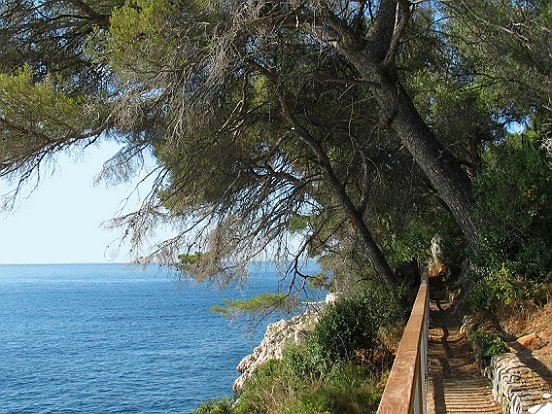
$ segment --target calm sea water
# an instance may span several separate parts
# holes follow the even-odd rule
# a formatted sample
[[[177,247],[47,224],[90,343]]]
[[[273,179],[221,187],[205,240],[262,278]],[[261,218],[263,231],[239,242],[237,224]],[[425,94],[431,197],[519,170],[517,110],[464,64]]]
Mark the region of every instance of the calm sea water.
[[[247,333],[245,326],[231,322],[209,311],[211,305],[219,303],[226,297],[247,296],[274,288],[277,284],[276,273],[267,268],[253,269],[250,282],[241,293],[235,290],[223,291],[190,282],[177,283],[166,271],[155,268],[143,269],[116,264],[99,265],[0,265],[0,413],[190,413],[204,400],[231,394],[231,384],[236,377],[235,366],[261,339],[264,326]]]

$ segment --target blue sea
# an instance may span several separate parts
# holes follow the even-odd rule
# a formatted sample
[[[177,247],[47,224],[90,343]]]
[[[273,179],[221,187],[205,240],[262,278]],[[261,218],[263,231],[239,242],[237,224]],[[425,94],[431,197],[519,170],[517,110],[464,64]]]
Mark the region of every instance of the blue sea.
[[[224,298],[246,297],[265,291],[275,291],[279,282],[275,271],[265,266],[253,267],[249,283],[241,289],[218,290],[212,286],[184,280],[179,282],[166,269],[133,267],[121,264],[83,265],[0,265],[0,413],[176,413],[189,414],[204,400],[233,394],[230,387],[237,375],[235,368],[239,361],[259,343],[268,319],[255,327],[230,321],[208,310],[214,304],[221,304]]]

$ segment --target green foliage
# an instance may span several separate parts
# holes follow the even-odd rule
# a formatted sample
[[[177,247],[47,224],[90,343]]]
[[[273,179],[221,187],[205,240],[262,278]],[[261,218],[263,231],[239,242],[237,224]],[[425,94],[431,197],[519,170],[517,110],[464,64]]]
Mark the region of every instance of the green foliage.
[[[479,176],[477,186],[479,206],[479,215],[484,229],[481,244],[486,254],[486,260],[492,263],[510,260],[527,263],[527,277],[536,277],[538,272],[548,269],[552,266],[552,250],[545,247],[552,245],[552,175],[545,156],[534,144],[530,133],[513,136],[507,140],[490,148],[485,153],[485,167]]]
[[[297,233],[306,230],[313,221],[313,217],[299,214],[295,214],[291,216],[288,222],[288,227],[291,233]]]
[[[472,286],[470,291],[469,302],[472,312],[477,313],[486,313],[491,314],[496,311],[498,304],[498,298],[494,292],[489,289],[484,279],[478,279]]]
[[[336,361],[346,361],[350,360],[355,350],[364,349],[373,349],[377,342],[378,333],[381,328],[389,326],[400,318],[399,307],[395,298],[391,297],[385,288],[375,284],[348,298],[342,298],[326,308],[321,318],[312,333],[307,343],[308,352],[312,355],[313,362],[318,369],[322,371]]]
[[[321,364],[329,364],[335,360],[345,360],[350,359],[354,350],[361,348],[371,348],[375,341],[377,333],[377,327],[376,322],[371,316],[367,316],[365,312],[365,304],[360,301],[352,299],[343,299],[338,301],[327,309],[312,334],[309,344],[310,351],[317,355]]]
[[[74,97],[65,92],[60,79],[55,76],[46,76],[43,80],[35,81],[32,69],[27,64],[15,74],[0,74],[0,174],[12,177],[18,176],[23,181],[32,176],[33,171],[39,173],[39,164],[56,151],[70,147],[78,148],[78,142],[87,143],[101,130],[99,121],[105,114],[105,110],[97,102],[93,102],[84,97]]]
[[[312,347],[307,347],[306,343],[287,343],[283,350],[283,356],[282,360],[286,369],[294,375],[300,378],[306,378],[312,380],[319,378],[320,372],[316,370],[314,360],[316,359],[316,355],[312,353]]]
[[[484,362],[489,362],[492,357],[507,352],[508,348],[504,342],[496,336],[486,332],[476,332],[478,331],[470,333],[469,340],[474,350],[476,358]]]
[[[281,360],[269,360],[255,370],[253,377],[249,380],[244,390],[239,397],[239,403],[235,408],[234,414],[264,414],[268,412],[268,408],[272,407],[273,412],[279,412],[274,409],[281,409],[289,398],[291,394],[298,392],[302,387],[300,378],[292,376]]]
[[[375,411],[381,397],[379,382],[384,366],[367,363],[360,364],[353,357],[354,351],[372,350],[379,346],[378,334],[380,329],[395,322],[398,317],[398,307],[394,298],[389,298],[384,287],[375,285],[361,291],[348,298],[342,298],[324,310],[315,328],[304,343],[289,343],[284,347],[282,359],[270,360],[256,369],[230,413],[235,414],[358,414]],[[214,410],[217,405],[213,405],[208,408]]]
[[[335,290],[335,276],[327,273],[323,272],[316,274],[309,279],[309,284],[311,288],[316,289],[325,289],[331,292]]]
[[[298,355],[299,347],[291,353],[286,352],[281,361],[270,360],[256,370],[252,379],[248,382],[244,391],[239,398],[239,402],[231,414],[263,414],[267,413],[282,414],[357,414],[375,411],[381,397],[381,391],[378,387],[376,381],[372,379],[376,375],[365,368],[351,363],[337,363],[320,378],[306,377],[301,376],[293,369],[294,363],[288,359],[293,354]]]
[[[179,24],[185,25],[187,19],[200,18],[203,12],[212,10],[210,6],[201,1],[190,1],[177,3],[166,0],[127,0],[123,6],[115,9],[111,14],[109,35],[105,45],[108,58],[112,67],[123,80],[147,80],[163,71],[170,66],[187,64],[186,59],[175,53],[182,40],[183,30],[175,30]],[[194,37],[194,33],[190,31],[186,34],[199,45],[201,41],[199,37]]]
[[[76,135],[80,135],[82,131],[92,126],[91,119],[101,113],[100,108],[79,98],[73,98],[63,93],[55,77],[48,77],[40,82],[34,82],[32,70],[29,66],[25,66],[16,74],[12,75],[0,73],[0,115],[2,119],[2,125],[7,125],[11,128],[2,128],[0,132],[0,160],[20,157],[23,158],[37,148],[46,147],[53,144],[55,140],[68,140]]]
[[[65,114],[72,122],[76,121],[81,113],[78,100],[66,96],[56,88],[56,78],[50,78],[38,83],[34,83],[32,70],[29,66],[25,66],[15,75],[0,74],[0,101],[3,116],[10,119],[19,119],[23,122],[23,116],[28,117],[27,124],[35,126],[43,131],[56,130],[60,127],[61,119],[54,116],[57,112],[59,117]]]
[[[450,14],[447,24],[456,40],[454,46],[466,68],[470,68],[472,89],[478,91],[482,98],[499,111],[501,116],[520,119],[543,105],[547,106],[550,98],[551,86],[549,75],[552,67],[551,55],[552,43],[549,31],[552,16],[549,2],[543,1],[530,2],[482,1],[470,0],[446,9]]]
[[[511,262],[504,262],[500,268],[491,266],[479,270],[477,274],[478,279],[472,288],[470,296],[470,302],[472,306],[472,310],[476,312],[485,312],[492,313],[505,306],[510,309],[519,310],[527,309],[544,299],[543,285],[535,281],[523,276],[526,269],[525,263]]]
[[[234,318],[244,313],[253,313],[262,315],[278,310],[290,312],[297,307],[299,301],[285,293],[266,293],[266,292],[254,296],[246,300],[238,300],[224,299],[225,305],[215,305],[211,307],[211,311],[219,313],[228,318]]]
[[[375,412],[381,398],[381,393],[374,382],[369,379],[370,375],[363,368],[350,363],[345,364],[338,364],[332,371],[332,375],[331,379],[323,383],[318,387],[309,388],[298,398],[286,407],[283,413],[288,414],[301,414],[305,413],[320,414],[339,414],[343,413],[350,414],[357,414],[369,412]]]
[[[390,238],[390,250],[392,250],[391,256],[394,263],[398,263],[410,261],[414,258],[423,259],[427,258],[428,254],[428,247],[430,244],[431,239],[434,235],[437,227],[432,223],[428,223],[421,220],[412,220],[399,236],[394,238]]]
[[[178,259],[179,261],[178,266],[185,267],[196,264],[201,261],[201,260],[204,256],[204,253],[200,252],[195,252],[191,254],[180,254],[178,255]]]
[[[194,410],[193,414],[233,414],[233,408],[232,410],[233,401],[229,398],[223,398],[225,399],[207,401],[202,403],[196,410]]]
[[[448,212],[440,207],[428,203],[427,205],[417,207],[427,209],[417,215],[403,216],[399,215],[392,220],[388,219],[384,220],[383,229],[380,238],[380,244],[387,253],[389,262],[398,265],[416,259],[422,262],[428,261],[430,254],[429,248],[433,237],[437,234],[441,237],[442,259],[448,263],[459,263],[466,254],[466,244],[459,228]]]
[[[539,299],[541,293],[540,286],[552,273],[552,175],[544,153],[534,144],[539,138],[538,126],[534,126],[527,131],[521,134],[511,136],[507,139],[488,148],[483,155],[485,163],[476,183],[478,205],[477,216],[480,222],[480,244],[484,261],[475,277],[476,282],[471,295],[472,303],[476,309],[491,311],[502,305],[518,308],[526,308]]]

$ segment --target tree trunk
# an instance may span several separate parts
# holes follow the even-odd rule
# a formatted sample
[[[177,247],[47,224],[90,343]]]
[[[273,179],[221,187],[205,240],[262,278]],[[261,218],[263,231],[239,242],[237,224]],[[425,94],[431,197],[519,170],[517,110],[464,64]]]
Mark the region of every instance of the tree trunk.
[[[330,161],[326,153],[322,147],[295,119],[287,110],[284,103],[284,114],[294,127],[294,130],[301,140],[309,146],[316,157],[326,179],[340,201],[343,207],[363,245],[368,259],[376,272],[381,278],[386,285],[390,292],[394,292],[398,285],[396,278],[381,250],[373,238],[361,212],[355,207],[344,186],[336,176]]]
[[[366,49],[343,48],[343,44],[341,50],[356,68],[360,74],[372,83],[372,89],[389,126],[394,129],[403,143],[430,181],[455,218],[472,250],[478,255],[476,230],[471,214],[474,201],[472,195],[472,186],[469,178],[455,158],[442,146],[415,107],[412,100],[393,71],[384,69],[377,63],[378,59]]]
[[[390,292],[394,292],[398,284],[395,275],[377,244],[373,238],[364,218],[362,213],[356,208],[347,191],[344,185],[337,177],[327,154],[322,146],[297,120],[294,115],[289,109],[286,99],[278,90],[278,81],[277,77],[261,65],[254,64],[255,68],[265,75],[267,79],[273,84],[281,105],[282,114],[289,122],[295,135],[308,146],[317,159],[326,179],[340,201],[343,208],[350,220],[364,247],[368,259],[376,272],[381,278],[386,285]]]
[[[390,117],[390,125],[398,134],[402,142],[412,155],[442,199],[447,205],[455,218],[474,253],[478,252],[476,232],[474,223],[471,214],[474,202],[472,195],[472,186],[468,176],[461,167],[459,162],[442,146],[415,107],[412,100],[396,77],[382,74],[380,83],[374,87],[377,98],[382,108],[391,109]]]
[[[390,292],[395,292],[398,286],[397,280],[382,252],[378,245],[377,245],[360,213],[356,212],[359,217],[359,221],[353,222],[357,233],[360,237],[370,262],[376,272],[383,280]]]

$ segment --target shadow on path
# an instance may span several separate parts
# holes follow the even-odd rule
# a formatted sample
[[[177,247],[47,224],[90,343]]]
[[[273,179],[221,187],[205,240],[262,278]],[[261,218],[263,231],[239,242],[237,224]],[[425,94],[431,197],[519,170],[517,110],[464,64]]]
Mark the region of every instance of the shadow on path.
[[[475,361],[471,347],[464,333],[460,331],[461,322],[454,312],[452,306],[448,303],[441,303],[437,306],[434,302],[430,306],[430,322],[428,360],[428,414],[473,413],[502,414],[502,410],[497,403],[493,400],[489,381],[483,378],[480,374]]]

